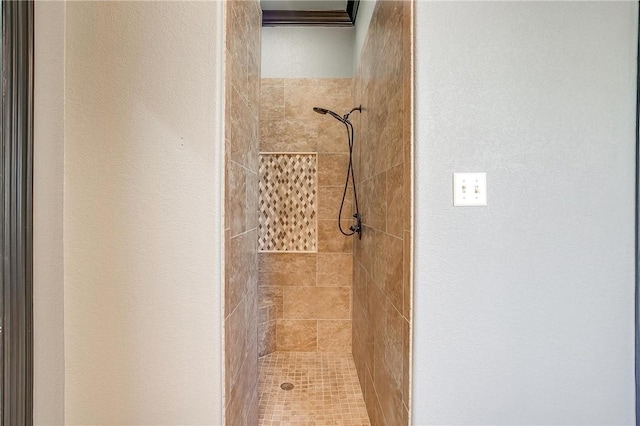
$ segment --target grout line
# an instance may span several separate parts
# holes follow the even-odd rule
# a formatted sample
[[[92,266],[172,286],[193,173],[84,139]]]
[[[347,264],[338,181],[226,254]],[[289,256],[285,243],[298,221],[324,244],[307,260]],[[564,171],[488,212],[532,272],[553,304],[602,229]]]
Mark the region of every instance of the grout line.
[[[239,237],[244,236],[249,233],[255,231],[257,231],[257,227],[255,227],[250,229],[249,229],[242,232],[229,237],[230,240]]]

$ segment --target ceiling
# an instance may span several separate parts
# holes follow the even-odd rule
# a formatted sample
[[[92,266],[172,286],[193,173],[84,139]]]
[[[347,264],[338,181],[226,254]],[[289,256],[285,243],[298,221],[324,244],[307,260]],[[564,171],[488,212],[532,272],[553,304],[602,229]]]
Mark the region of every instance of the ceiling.
[[[355,22],[359,0],[260,0],[263,13],[263,26],[340,26],[353,26]]]

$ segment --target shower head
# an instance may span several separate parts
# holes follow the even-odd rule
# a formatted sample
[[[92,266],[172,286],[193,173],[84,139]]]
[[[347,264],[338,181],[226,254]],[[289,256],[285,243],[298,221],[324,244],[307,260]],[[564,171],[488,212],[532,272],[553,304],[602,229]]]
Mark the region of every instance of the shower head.
[[[361,112],[363,107],[359,106],[352,109],[346,114],[342,117],[336,113],[330,110],[323,108],[317,107],[313,107],[314,112],[321,114],[329,114],[335,118],[339,121],[346,124],[351,124],[349,120],[349,117],[352,112],[357,111]]]
[[[332,116],[338,120],[339,121],[344,123],[345,119],[334,112],[330,110],[322,108],[317,107],[313,107],[314,112],[321,114],[328,114]]]

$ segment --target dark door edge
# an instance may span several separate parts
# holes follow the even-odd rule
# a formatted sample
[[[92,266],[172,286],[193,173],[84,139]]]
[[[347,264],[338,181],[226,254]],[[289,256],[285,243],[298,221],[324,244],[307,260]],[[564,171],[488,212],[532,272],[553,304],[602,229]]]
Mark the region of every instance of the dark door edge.
[[[2,154],[0,165],[0,188],[2,204],[2,223],[0,234],[2,257],[0,268],[2,275],[2,340],[2,408],[1,413],[2,425],[33,425],[33,217],[33,98],[34,76],[33,60],[34,48],[34,1],[10,1],[2,0],[2,126],[0,146]]]

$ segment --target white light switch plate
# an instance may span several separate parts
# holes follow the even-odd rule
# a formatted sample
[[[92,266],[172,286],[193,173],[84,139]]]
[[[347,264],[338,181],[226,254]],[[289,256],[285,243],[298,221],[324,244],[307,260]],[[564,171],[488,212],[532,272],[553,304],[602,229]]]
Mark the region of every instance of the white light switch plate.
[[[453,173],[453,202],[454,206],[487,206],[487,184],[486,173]]]

